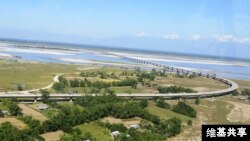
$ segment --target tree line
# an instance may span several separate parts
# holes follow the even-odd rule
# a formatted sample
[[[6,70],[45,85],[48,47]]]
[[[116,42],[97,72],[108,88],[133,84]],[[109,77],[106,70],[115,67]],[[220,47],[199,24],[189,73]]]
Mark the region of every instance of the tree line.
[[[137,82],[136,80],[131,78],[127,78],[123,80],[119,81],[106,82],[100,81],[93,81],[95,82],[90,81],[86,78],[83,80],[76,79],[72,80],[68,80],[65,78],[61,76],[59,78],[59,82],[54,83],[52,87],[54,89],[59,92],[63,92],[64,90],[67,86],[74,87],[94,87],[98,89],[113,87],[131,86],[132,88],[136,88],[137,86]]]
[[[198,92],[190,88],[187,88],[179,86],[173,86],[163,87],[161,86],[159,87],[158,88],[159,93],[178,93],[182,92],[189,93],[193,93]]]

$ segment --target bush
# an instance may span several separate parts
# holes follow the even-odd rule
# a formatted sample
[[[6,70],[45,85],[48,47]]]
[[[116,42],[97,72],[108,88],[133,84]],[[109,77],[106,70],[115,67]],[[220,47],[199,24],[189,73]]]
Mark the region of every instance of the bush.
[[[195,104],[198,105],[200,104],[200,99],[198,98],[196,99],[195,100]]]
[[[241,94],[244,95],[250,96],[250,89],[245,89],[241,91]]]
[[[183,114],[191,117],[196,118],[196,110],[192,107],[183,102],[178,102],[178,104],[173,107],[173,111],[177,113]]]
[[[161,98],[156,101],[156,106],[160,107],[161,108],[171,109],[170,108],[171,106],[167,103],[164,101],[165,100]]]
[[[191,121],[193,120],[189,120],[188,119],[187,124],[191,126],[193,122]]]
[[[144,108],[148,107],[148,100],[146,99],[144,99],[139,102],[139,106],[142,108]]]

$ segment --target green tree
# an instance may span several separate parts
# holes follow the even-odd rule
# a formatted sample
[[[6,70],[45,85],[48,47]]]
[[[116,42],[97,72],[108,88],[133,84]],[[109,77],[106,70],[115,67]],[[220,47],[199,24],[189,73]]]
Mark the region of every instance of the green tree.
[[[200,99],[198,98],[195,99],[195,104],[198,105],[200,104]]]
[[[68,80],[64,77],[60,75],[58,78],[59,82],[61,82],[64,86],[68,86]]]
[[[59,82],[55,82],[52,87],[52,88],[58,92],[63,92],[65,87],[63,83]]]
[[[22,85],[20,84],[17,85],[17,90],[22,91],[24,89]]]
[[[144,108],[148,107],[148,100],[146,99],[144,99],[139,102],[139,106],[142,108]]]
[[[171,109],[170,108],[171,106],[167,103],[165,102],[163,98],[159,98],[156,102],[156,106],[157,106],[161,108]]]
[[[44,103],[48,103],[49,101],[49,95],[50,95],[49,91],[45,90],[40,90],[41,95],[42,93],[41,99]]]
[[[174,106],[172,110],[175,112],[186,115],[191,117],[196,118],[196,113],[197,113],[195,109],[187,104],[183,102],[178,102],[178,104]]]
[[[3,101],[3,105],[5,105],[8,109],[10,113],[10,115],[15,116],[23,114],[21,112],[21,111],[20,107],[18,105],[16,100],[14,99],[4,99]]]

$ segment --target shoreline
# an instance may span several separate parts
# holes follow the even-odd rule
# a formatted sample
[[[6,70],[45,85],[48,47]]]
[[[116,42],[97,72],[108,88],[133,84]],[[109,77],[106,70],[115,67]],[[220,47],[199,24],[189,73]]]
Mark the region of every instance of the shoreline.
[[[65,49],[65,46],[59,47],[48,47],[46,44],[46,47],[38,47],[34,45],[27,44],[23,44],[14,46],[14,44],[2,43],[0,41],[0,51],[2,51],[0,54],[0,59],[9,59],[27,61],[32,61],[46,63],[46,62],[51,63],[74,64],[82,65],[83,64],[100,64],[104,65],[121,64],[132,64],[135,66],[139,66],[142,64],[132,63],[126,60],[122,60],[118,55],[125,56],[130,56],[136,59],[145,60],[145,58],[150,61],[155,62],[162,64],[179,68],[183,68],[192,71],[199,71],[217,73],[224,77],[231,79],[237,79],[250,80],[250,75],[248,73],[250,69],[250,63],[245,62],[233,61],[229,62],[229,60],[225,61],[215,60],[208,60],[205,58],[198,60],[193,59],[192,56],[185,56],[187,57],[170,55],[164,56],[161,54],[158,56],[154,54],[149,54],[134,52],[122,52],[108,50],[96,49],[79,48]],[[14,57],[19,55],[21,58]],[[228,68],[221,69],[226,66]],[[243,70],[240,69],[242,66]],[[23,52],[24,58],[22,55]]]
[[[60,55],[71,56],[75,55],[79,53],[87,53],[94,54],[100,56],[111,57],[118,58],[118,56],[114,56],[117,55],[128,56],[130,56],[136,59],[145,60],[145,58],[150,61],[162,62],[181,63],[203,64],[212,65],[218,65],[233,66],[237,66],[241,67],[250,66],[250,63],[242,62],[236,62],[238,61],[232,62],[226,61],[210,60],[202,59],[200,60],[192,59],[192,57],[169,56],[165,56],[159,55],[160,56],[152,55],[147,55],[142,52],[143,53],[135,53],[119,52],[105,51],[105,52],[101,50],[79,49],[68,49],[66,50],[62,47],[63,48],[38,47],[27,47],[29,46],[21,47],[16,47],[14,46],[12,47],[8,45],[3,47],[0,43],[0,51],[6,52],[8,53],[1,53],[9,56],[8,52],[28,53],[54,55]],[[112,55],[109,53],[116,54]]]

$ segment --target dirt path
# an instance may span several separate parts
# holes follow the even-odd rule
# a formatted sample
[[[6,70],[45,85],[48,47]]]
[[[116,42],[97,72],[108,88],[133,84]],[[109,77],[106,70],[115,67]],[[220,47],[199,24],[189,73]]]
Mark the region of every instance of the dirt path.
[[[232,122],[245,122],[250,123],[250,105],[238,102],[228,101],[224,101],[226,102],[234,105],[234,107],[231,111],[227,116],[227,120],[231,121]]]

